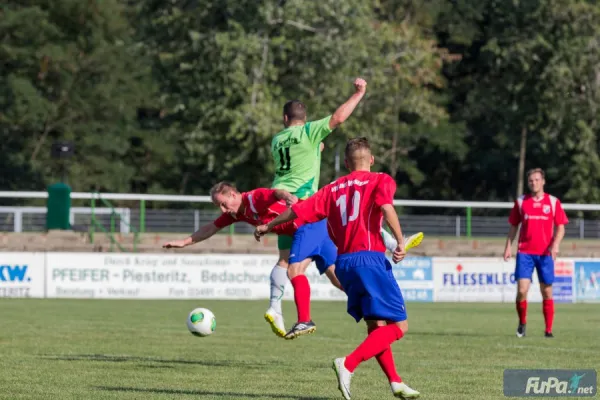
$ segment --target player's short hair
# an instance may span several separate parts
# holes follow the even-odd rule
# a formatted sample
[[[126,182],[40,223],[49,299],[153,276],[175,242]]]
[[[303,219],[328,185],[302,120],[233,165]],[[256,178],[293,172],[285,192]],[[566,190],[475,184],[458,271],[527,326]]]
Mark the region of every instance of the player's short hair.
[[[366,137],[358,137],[360,138],[355,138],[348,140],[345,150],[345,156],[348,160],[354,152],[358,150],[364,149],[370,152],[371,150],[370,143]]]
[[[283,114],[287,117],[289,121],[296,120],[305,120],[307,115],[306,106],[301,102],[297,100],[293,100],[286,102],[283,108]]]
[[[210,190],[210,196],[213,201],[214,201],[216,195],[221,194],[226,194],[232,191],[238,192],[235,186],[235,185],[231,183],[226,181],[222,181],[214,185]]]
[[[542,179],[545,179],[545,173],[543,169],[541,168],[534,168],[527,171],[527,178],[529,178],[532,174],[536,173],[540,173],[542,177]]]

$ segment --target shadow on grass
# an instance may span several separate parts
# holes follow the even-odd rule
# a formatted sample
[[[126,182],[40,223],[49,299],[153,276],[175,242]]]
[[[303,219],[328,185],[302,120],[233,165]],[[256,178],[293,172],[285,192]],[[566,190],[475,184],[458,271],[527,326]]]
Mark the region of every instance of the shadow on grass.
[[[101,386],[95,388],[100,390],[118,392],[127,392],[150,393],[178,395],[208,396],[233,398],[237,397],[244,398],[267,398],[293,400],[329,400],[329,397],[305,397],[287,394],[261,393],[263,394],[249,393],[223,392],[212,391],[194,390],[172,389],[150,388],[118,387],[111,387]]]
[[[139,366],[140,368],[157,369],[174,369],[175,367],[176,366],[168,365],[154,365],[140,364]]]
[[[65,361],[82,361],[105,362],[112,362],[116,363],[125,362],[140,362],[147,363],[170,364],[198,365],[212,367],[271,367],[274,365],[280,365],[283,363],[272,360],[262,363],[227,360],[198,360],[176,359],[169,359],[150,357],[146,357],[122,355],[88,354],[78,354],[76,355],[53,355],[41,356],[45,359]]]

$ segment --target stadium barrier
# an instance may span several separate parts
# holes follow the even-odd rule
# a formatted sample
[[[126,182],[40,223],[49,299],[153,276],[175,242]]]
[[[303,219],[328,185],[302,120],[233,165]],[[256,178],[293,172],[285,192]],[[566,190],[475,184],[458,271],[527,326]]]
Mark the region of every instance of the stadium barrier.
[[[78,192],[71,192],[70,196],[73,201],[90,200],[92,207],[84,207],[70,208],[70,224],[89,224],[89,215],[100,214],[100,210],[103,215],[98,219],[108,223],[109,217],[113,213],[110,209],[98,209],[93,206],[95,200],[120,202],[127,202],[130,206],[137,203],[133,208],[117,208],[120,233],[128,233],[132,227],[137,227],[138,233],[153,232],[187,232],[198,229],[201,223],[209,222],[218,214],[218,210],[180,209],[147,209],[147,202],[188,203],[197,205],[201,203],[211,204],[210,196],[164,195],[152,194]],[[506,236],[508,210],[513,207],[514,202],[410,200],[394,199],[394,206],[406,209],[399,210],[404,230],[409,231],[424,230],[428,235],[466,237],[502,237]],[[566,238],[593,239],[600,237],[600,222],[592,212],[600,211],[600,204],[586,204],[564,203],[563,206],[572,221],[566,227]],[[26,231],[43,231],[45,227],[45,207],[0,207],[0,214],[4,216],[5,222],[0,221],[0,228],[5,231],[21,232]],[[0,191],[0,199],[48,199],[48,191]],[[415,208],[456,210],[450,214],[438,215],[428,215],[404,213]],[[474,210],[501,210],[502,217],[472,215]],[[250,226],[232,227],[230,232],[245,233],[253,232]]]
[[[269,299],[269,274],[278,257],[273,255],[191,254],[77,253],[42,252],[35,253],[0,252],[0,297],[13,298],[152,299]],[[514,262],[505,262],[498,258],[465,258],[409,257],[393,267],[393,273],[408,302],[513,302],[515,297]],[[556,262],[554,292],[556,302],[600,301],[600,259],[561,259]],[[312,291],[311,300],[346,300],[345,294],[333,287],[325,276],[320,276],[313,264],[307,272]],[[539,283],[535,274],[529,302],[540,302]],[[283,298],[293,300],[292,287],[288,285]]]

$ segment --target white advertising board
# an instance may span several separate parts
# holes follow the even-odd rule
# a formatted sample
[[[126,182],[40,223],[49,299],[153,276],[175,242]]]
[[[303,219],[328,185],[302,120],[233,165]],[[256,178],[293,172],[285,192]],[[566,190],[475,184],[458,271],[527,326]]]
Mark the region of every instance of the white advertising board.
[[[44,271],[45,253],[6,252],[0,253],[0,298],[44,298]]]
[[[514,275],[514,260],[507,262],[499,258],[433,258],[434,284],[435,288],[434,295],[434,301],[438,302],[515,302],[517,286]],[[539,288],[539,282],[534,272],[532,284],[529,291],[528,302],[541,302],[541,296]]]
[[[42,253],[2,252],[0,256],[0,297],[136,299],[268,299],[270,295],[270,273],[277,260],[276,255],[186,254],[68,253]],[[506,263],[500,258],[422,258],[408,258],[392,269],[407,301],[476,302],[513,302],[516,294],[516,283],[514,277],[514,259]],[[585,272],[588,264],[600,265],[599,260],[561,259],[555,263],[554,299],[559,302],[575,302],[574,266]],[[311,300],[346,300],[346,295],[334,287],[324,275],[320,276],[313,262],[305,274],[311,283]],[[596,281],[584,274],[578,274],[578,290],[587,294]],[[535,271],[528,298],[529,302],[541,302],[537,275]],[[284,295],[285,300],[293,300],[293,286],[288,282]]]
[[[76,253],[47,253],[47,298],[90,298],[119,299],[126,298],[151,299],[268,299],[270,295],[270,273],[277,260],[277,256],[239,255],[199,255]],[[313,299],[338,299],[345,300],[345,294],[333,287],[325,276],[319,276],[316,267],[310,266],[307,275],[311,284]],[[289,283],[284,298],[293,299],[293,291]]]

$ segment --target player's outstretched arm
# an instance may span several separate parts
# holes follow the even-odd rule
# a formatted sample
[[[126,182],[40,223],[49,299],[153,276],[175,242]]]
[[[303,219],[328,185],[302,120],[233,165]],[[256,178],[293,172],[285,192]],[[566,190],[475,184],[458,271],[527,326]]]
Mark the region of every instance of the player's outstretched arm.
[[[400,224],[399,219],[395,210],[392,204],[386,204],[381,207],[384,218],[390,229],[394,238],[398,244],[397,245],[396,249],[393,253],[393,261],[396,263],[405,258],[406,252],[404,248],[404,241]]]
[[[363,97],[366,92],[366,88],[367,84],[365,80],[360,78],[357,78],[354,83],[355,93],[343,104],[335,111],[331,118],[329,122],[329,128],[332,130],[336,128],[348,119],[356,107]]]
[[[511,257],[511,247],[514,240],[516,236],[518,229],[518,225],[512,225],[511,223],[507,237],[507,238],[505,246],[504,257],[504,261],[508,261]]]
[[[274,193],[276,198],[279,200],[284,200],[288,206],[288,207],[298,202],[298,198],[294,195],[285,190],[281,189],[275,189]]]
[[[210,223],[203,226],[197,231],[185,239],[172,241],[167,243],[163,244],[163,248],[183,248],[196,243],[206,240],[212,236],[220,230],[214,223]]]
[[[268,233],[277,226],[287,222],[292,221],[297,218],[297,217],[293,210],[289,208],[281,214],[267,224],[260,225],[255,228],[254,236],[257,241],[260,241],[260,237]]]

